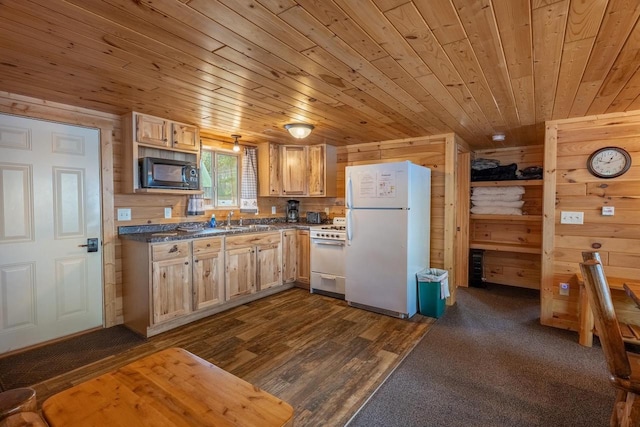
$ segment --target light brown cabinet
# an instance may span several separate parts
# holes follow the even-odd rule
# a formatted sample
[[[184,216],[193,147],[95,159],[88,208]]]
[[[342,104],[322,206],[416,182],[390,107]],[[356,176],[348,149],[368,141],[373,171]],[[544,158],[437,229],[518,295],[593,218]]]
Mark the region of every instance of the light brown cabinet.
[[[278,145],[270,143],[262,143],[258,149],[258,171],[259,196],[316,197],[336,197],[336,190],[337,156],[335,147],[324,144],[308,146]]]
[[[286,230],[282,232],[282,273],[283,271],[282,277],[283,283],[293,283],[296,281],[297,269],[297,230]]]
[[[226,299],[230,300],[237,297],[249,294],[254,293],[256,289],[255,280],[255,249],[252,245],[238,248],[227,249],[225,256],[225,273]],[[235,246],[230,244],[231,247]]]
[[[154,157],[191,162],[195,164],[199,164],[200,149],[198,128],[194,126],[140,113],[132,112],[122,116],[123,138],[123,146],[122,157],[123,161],[122,174],[122,192],[129,192],[189,194],[197,194],[203,191],[197,190],[158,189],[141,188],[139,178],[139,159],[146,157]]]
[[[153,254],[152,271],[152,324],[156,324],[170,320],[176,317],[185,315],[191,311],[190,296],[190,266],[191,262],[188,244],[184,243],[175,244],[174,243],[153,245],[152,250]]]
[[[124,323],[131,329],[147,337],[169,330],[206,316],[287,288],[283,286],[282,236],[285,231],[289,242],[293,241],[295,254],[295,230],[285,230],[190,239],[159,243],[155,243],[126,239],[122,239],[123,309]]]
[[[281,243],[281,236],[279,232],[257,233],[226,237],[225,276],[227,300],[277,286],[282,284],[281,255],[282,248]]]
[[[307,195],[307,174],[308,176],[307,151],[307,146],[281,146],[282,178],[282,195],[287,196],[296,196]]]
[[[224,292],[225,292],[224,281],[224,253],[223,249],[224,241],[223,237],[200,239],[193,241],[193,264],[192,275],[193,311],[205,309],[221,303],[225,301]]]
[[[198,129],[194,126],[172,121],[157,117],[138,113],[133,113],[135,120],[135,131],[136,141],[141,144],[147,144],[172,149],[191,151],[199,151]]]
[[[297,258],[296,281],[299,286],[309,290],[310,284],[310,234],[308,230],[297,230],[296,236],[297,240]]]
[[[282,192],[282,173],[280,155],[280,146],[272,143],[264,143],[259,145],[258,152],[258,195],[267,197],[272,196],[280,196]]]

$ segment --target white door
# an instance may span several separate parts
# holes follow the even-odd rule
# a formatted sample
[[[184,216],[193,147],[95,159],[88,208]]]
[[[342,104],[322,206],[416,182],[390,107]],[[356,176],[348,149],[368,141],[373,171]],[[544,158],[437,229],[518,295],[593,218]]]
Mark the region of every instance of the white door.
[[[99,130],[90,129],[0,114],[0,353],[15,350],[99,326],[103,325],[100,181]],[[98,252],[89,252],[85,246],[90,238],[98,239]]]

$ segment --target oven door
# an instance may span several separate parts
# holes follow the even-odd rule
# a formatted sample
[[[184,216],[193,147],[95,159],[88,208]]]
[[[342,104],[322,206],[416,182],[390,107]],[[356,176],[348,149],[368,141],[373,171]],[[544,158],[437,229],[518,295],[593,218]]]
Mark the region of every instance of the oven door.
[[[344,277],[345,273],[345,262],[346,250],[345,241],[337,240],[332,240],[317,238],[311,238],[310,259],[311,272],[324,273],[324,274]]]

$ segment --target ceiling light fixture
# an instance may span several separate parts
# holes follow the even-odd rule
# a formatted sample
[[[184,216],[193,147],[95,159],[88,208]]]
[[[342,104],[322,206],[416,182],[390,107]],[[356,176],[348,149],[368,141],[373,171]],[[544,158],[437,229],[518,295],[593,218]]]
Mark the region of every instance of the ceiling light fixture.
[[[492,135],[492,141],[497,142],[501,142],[505,140],[505,134],[503,133],[496,133]]]
[[[299,123],[292,124],[287,124],[283,127],[294,137],[299,139],[306,138],[311,132],[314,128],[314,126],[309,124]]]
[[[240,147],[238,141],[239,138],[241,138],[241,135],[232,134],[231,137],[234,138],[234,143],[233,150],[234,152],[238,152],[240,151]]]

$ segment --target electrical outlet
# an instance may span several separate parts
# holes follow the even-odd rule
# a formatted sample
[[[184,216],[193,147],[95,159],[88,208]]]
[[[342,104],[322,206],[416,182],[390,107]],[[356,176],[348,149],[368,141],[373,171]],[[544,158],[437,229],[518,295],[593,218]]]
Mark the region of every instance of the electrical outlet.
[[[562,224],[583,224],[584,222],[584,214],[583,212],[579,212],[561,211],[561,215],[560,222]]]
[[[131,209],[129,208],[118,208],[117,211],[117,220],[120,221],[130,221],[131,219]]]
[[[329,215],[330,211],[331,210],[327,207],[325,207],[324,210],[325,214]]]
[[[272,206],[271,209],[271,214],[276,214],[276,206]]]
[[[172,208],[170,207],[165,207],[164,210],[164,218],[167,219],[171,218],[172,216]]]
[[[559,294],[563,296],[569,296],[570,287],[569,283],[560,283],[559,286]]]

